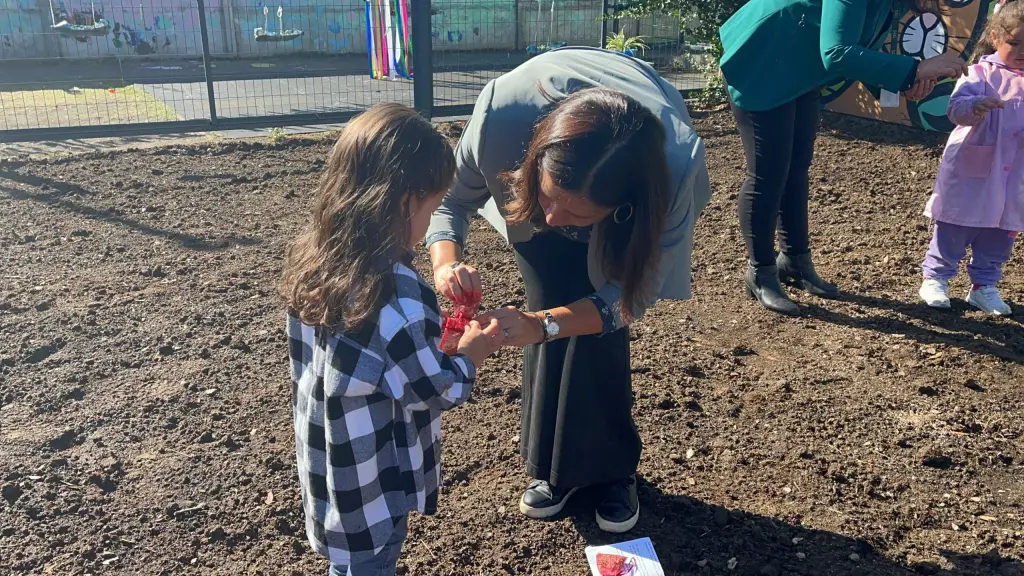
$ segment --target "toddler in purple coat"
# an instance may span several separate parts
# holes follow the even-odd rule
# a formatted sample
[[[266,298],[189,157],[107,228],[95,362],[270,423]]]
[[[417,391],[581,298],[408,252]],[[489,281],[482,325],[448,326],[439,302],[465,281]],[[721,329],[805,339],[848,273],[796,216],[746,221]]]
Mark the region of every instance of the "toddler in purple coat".
[[[971,259],[967,267],[972,284],[966,302],[990,315],[1010,315],[1013,311],[1002,299],[996,287],[1002,276],[1003,265],[1009,260],[1017,234],[1024,231],[1024,0],[1009,0],[991,18],[983,35],[968,75],[960,79],[951,97],[947,115],[957,126],[950,136],[934,188],[924,213],[935,221],[934,234],[923,265],[924,280],[919,295],[932,308],[949,308],[948,283],[956,274],[967,249],[971,248]]]

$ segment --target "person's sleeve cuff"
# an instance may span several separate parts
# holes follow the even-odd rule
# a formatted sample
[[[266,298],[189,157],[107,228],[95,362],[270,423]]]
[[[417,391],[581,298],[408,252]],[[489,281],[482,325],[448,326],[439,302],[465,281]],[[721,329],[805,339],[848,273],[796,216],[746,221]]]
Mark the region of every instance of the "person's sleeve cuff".
[[[911,89],[915,83],[918,70],[920,63],[918,60],[914,59],[914,61],[902,87],[901,91],[906,91]]]
[[[618,302],[612,303],[606,301],[605,296],[599,291],[587,297],[596,307],[601,317],[602,325],[601,336],[611,333],[623,327],[621,316],[618,312]]]
[[[441,232],[436,232],[427,236],[425,242],[427,249],[433,244],[439,241],[451,241],[457,243],[460,247],[464,247],[464,240],[459,234],[449,231],[439,231]]]

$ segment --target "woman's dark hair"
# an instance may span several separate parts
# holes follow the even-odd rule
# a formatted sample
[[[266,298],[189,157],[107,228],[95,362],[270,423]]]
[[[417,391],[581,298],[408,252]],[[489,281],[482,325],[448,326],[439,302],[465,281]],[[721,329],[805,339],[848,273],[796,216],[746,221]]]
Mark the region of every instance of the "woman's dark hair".
[[[1024,0],[1008,0],[1000,6],[998,11],[990,16],[982,33],[972,53],[971,63],[978,63],[982,57],[995,53],[998,47],[997,42],[994,38],[1007,38],[1012,36],[1014,32],[1024,25]]]
[[[669,170],[664,151],[666,137],[664,127],[651,111],[629,96],[603,87],[579,90],[559,102],[537,125],[522,162],[516,170],[502,175],[514,198],[508,205],[508,222],[513,225],[532,223],[540,229],[545,229],[543,209],[539,205],[541,174],[547,173],[558,186],[571,194],[584,197],[599,206],[613,209],[622,207],[618,224],[612,214],[594,226],[604,241],[599,248],[604,274],[624,284],[621,311],[624,318],[631,319],[633,307],[645,307],[652,296],[650,286],[660,253],[660,239],[669,205]]]
[[[316,197],[311,219],[288,251],[279,292],[290,312],[308,325],[343,326],[345,330],[356,330],[376,313],[393,288],[390,263],[402,257],[409,245],[409,201],[412,196],[421,199],[445,192],[453,179],[455,168],[454,156],[450,145],[429,122],[407,107],[396,104],[376,105],[351,121],[343,130],[331,153]]]

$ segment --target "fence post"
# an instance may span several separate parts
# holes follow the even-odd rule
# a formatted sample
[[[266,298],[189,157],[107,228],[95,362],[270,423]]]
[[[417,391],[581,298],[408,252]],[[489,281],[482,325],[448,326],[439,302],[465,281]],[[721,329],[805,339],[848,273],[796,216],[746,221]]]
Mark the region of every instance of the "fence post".
[[[208,96],[211,126],[218,124],[215,100],[215,95],[213,81],[211,73],[210,54],[210,48],[205,5],[204,0],[197,0],[197,4],[199,12],[199,19],[204,72]]]
[[[514,16],[515,28],[514,32],[515,36],[514,43],[514,50],[518,53],[520,50],[520,18],[519,20],[520,11],[519,0],[514,0]]]
[[[411,35],[413,51],[414,94],[414,107],[420,114],[429,119],[432,117],[433,97],[433,75],[431,21],[431,2],[427,0],[417,0],[411,3]]]
[[[601,37],[599,41],[599,47],[603,48],[605,47],[608,35],[608,0],[603,0],[602,5],[601,32]]]

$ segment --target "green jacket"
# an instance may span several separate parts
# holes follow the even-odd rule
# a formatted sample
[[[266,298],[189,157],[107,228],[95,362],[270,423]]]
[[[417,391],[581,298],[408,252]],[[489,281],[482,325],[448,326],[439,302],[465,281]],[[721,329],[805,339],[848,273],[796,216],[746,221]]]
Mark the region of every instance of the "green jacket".
[[[913,82],[917,64],[912,57],[883,52],[879,50],[899,12],[895,10],[896,0],[750,0],[721,27],[720,32],[724,53],[720,63],[734,103],[740,108],[751,111],[762,111],[775,108],[815,89],[842,79],[851,79],[896,92],[908,89]]]

